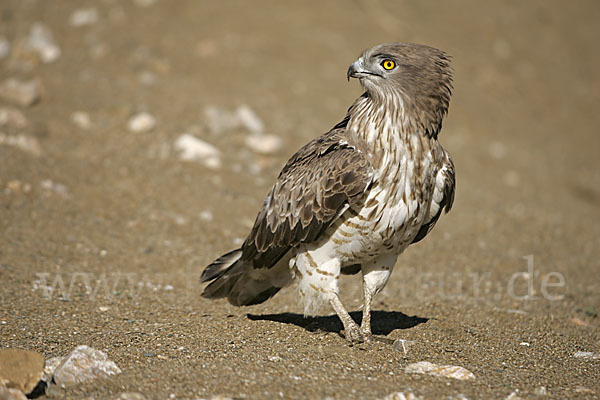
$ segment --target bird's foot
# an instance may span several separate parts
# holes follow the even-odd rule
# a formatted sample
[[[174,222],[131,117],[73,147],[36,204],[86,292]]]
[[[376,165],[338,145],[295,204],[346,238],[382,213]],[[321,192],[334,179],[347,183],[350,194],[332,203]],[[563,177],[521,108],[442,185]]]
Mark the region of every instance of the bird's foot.
[[[366,329],[362,327],[359,329],[364,342],[371,342],[372,336],[371,330],[370,328]]]
[[[367,343],[371,341],[372,336],[370,332],[364,332],[356,325],[348,327],[344,330],[345,338],[352,344]]]

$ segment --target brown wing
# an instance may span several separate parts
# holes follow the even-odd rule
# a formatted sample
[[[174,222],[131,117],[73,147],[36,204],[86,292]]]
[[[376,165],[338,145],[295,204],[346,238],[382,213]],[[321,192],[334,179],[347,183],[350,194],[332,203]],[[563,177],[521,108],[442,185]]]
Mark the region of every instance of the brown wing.
[[[267,196],[250,233],[242,247],[242,260],[250,262],[256,268],[269,268],[282,258],[291,248],[300,244],[315,241],[326,228],[337,218],[344,207],[361,203],[372,179],[372,166],[366,157],[344,140],[344,127],[339,125],[328,133],[313,140],[303,147],[287,162],[270,192]]]
[[[421,227],[418,233],[412,243],[416,243],[423,239],[433,228],[441,215],[442,211],[449,212],[452,207],[454,199],[455,185],[456,183],[454,165],[448,154],[444,151],[444,158],[442,167],[438,173],[431,206],[433,211],[430,210],[430,216]]]

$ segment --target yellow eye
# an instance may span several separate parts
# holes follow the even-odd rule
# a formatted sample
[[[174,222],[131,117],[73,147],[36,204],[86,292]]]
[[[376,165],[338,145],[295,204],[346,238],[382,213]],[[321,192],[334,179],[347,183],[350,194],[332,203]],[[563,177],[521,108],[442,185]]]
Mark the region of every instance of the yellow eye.
[[[390,59],[385,59],[381,64],[381,65],[384,69],[389,70],[393,69],[396,65],[394,61]]]

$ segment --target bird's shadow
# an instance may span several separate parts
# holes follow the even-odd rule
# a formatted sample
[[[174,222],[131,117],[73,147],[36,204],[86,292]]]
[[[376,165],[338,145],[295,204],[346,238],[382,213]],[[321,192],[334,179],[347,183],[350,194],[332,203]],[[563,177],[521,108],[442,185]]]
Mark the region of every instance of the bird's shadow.
[[[321,331],[335,333],[339,333],[343,330],[343,326],[337,315],[309,317],[305,317],[300,313],[285,313],[257,315],[251,314],[247,314],[248,319],[255,321],[273,321],[288,324],[292,324],[298,326],[311,332]],[[373,334],[387,336],[393,331],[399,329],[409,329],[428,321],[430,319],[416,316],[409,316],[401,312],[393,311],[372,311],[371,325]],[[362,317],[362,313],[358,312],[351,312],[350,314],[354,321],[360,324]]]

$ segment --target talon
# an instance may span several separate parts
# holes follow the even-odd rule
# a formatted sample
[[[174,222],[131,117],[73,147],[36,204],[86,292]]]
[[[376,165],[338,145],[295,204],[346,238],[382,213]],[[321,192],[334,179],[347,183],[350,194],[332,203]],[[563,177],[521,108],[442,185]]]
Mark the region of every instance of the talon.
[[[364,338],[357,326],[355,329],[351,329],[351,328],[344,331],[345,337],[351,344],[363,343],[364,342]]]

